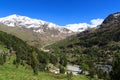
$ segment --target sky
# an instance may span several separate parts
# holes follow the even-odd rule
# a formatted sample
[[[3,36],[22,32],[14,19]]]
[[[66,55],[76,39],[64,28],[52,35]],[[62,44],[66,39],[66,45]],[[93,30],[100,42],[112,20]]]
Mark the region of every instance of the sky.
[[[64,25],[62,26],[69,24],[86,23],[90,24],[92,20],[97,19],[105,19],[108,15],[112,13],[119,12],[120,10],[120,0],[0,0],[0,17],[3,17],[8,16],[14,14],[22,15],[23,16],[27,16],[33,18],[40,19],[46,21],[55,23],[59,25]]]

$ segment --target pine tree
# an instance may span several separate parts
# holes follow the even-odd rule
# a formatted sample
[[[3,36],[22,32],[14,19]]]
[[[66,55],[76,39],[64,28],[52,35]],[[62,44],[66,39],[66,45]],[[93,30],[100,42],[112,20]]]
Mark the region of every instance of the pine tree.
[[[114,61],[113,62],[113,69],[110,74],[111,80],[120,80],[120,55],[118,53],[115,57]]]
[[[31,66],[35,75],[38,75],[38,61],[37,57],[36,52],[33,51],[32,53],[31,60]]]

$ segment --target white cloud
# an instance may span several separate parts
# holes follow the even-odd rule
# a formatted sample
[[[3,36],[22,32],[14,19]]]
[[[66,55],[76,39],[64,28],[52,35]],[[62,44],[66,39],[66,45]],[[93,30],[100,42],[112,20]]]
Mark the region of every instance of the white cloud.
[[[70,24],[66,25],[66,29],[67,28],[75,32],[79,32],[77,31],[81,32],[85,30],[89,27],[91,28],[96,27],[102,23],[104,19],[103,19],[97,18],[99,19],[92,19],[90,22],[90,24],[86,23],[82,23],[74,24]]]

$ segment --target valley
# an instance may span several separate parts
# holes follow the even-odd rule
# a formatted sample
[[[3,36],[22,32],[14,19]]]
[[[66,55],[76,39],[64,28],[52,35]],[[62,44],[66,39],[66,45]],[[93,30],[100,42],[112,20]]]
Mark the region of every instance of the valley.
[[[7,79],[18,80],[51,80],[101,80],[99,79],[106,80],[117,80],[115,76],[119,77],[119,63],[120,55],[119,57],[120,51],[120,12],[119,12],[108,15],[105,19],[101,25],[96,26],[96,28],[89,28],[85,29],[81,32],[74,32],[66,28],[61,27],[55,24],[44,21],[29,18],[24,16],[14,15],[3,18],[0,18],[0,72],[0,79],[3,80]],[[55,71],[60,70],[57,72]],[[4,76],[7,75],[6,77]]]

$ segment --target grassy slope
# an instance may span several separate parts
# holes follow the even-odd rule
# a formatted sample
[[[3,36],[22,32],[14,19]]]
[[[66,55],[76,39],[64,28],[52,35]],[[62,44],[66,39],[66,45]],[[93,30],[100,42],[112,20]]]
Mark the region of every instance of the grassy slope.
[[[59,34],[59,31],[49,30],[47,30],[46,28],[45,33],[39,33],[33,32],[33,30],[32,29],[28,29],[17,27],[9,27],[0,23],[0,31],[1,31],[14,35],[19,38],[22,39],[22,40],[27,42],[27,43],[40,49],[41,47],[47,44],[49,44],[60,40],[63,39],[69,35],[72,35],[70,34],[66,35],[68,34]],[[56,36],[54,37],[50,36],[52,35]]]
[[[15,35],[25,41],[36,40],[36,36],[32,33],[33,32],[26,29],[19,28],[15,27],[14,28],[5,26],[5,25],[0,24],[0,30],[6,32],[7,33],[11,33],[9,34]]]
[[[0,65],[0,80],[68,80],[64,77],[66,77],[66,75],[60,75],[62,74],[58,75],[52,74],[43,72],[39,72],[38,76],[33,75],[33,73],[32,69],[25,69],[25,67],[21,66],[20,65],[17,69],[15,65],[13,65],[13,60],[15,59],[15,55],[11,55],[10,60],[7,56],[7,61],[4,65]],[[87,77],[83,76],[75,76],[74,75],[73,80],[89,80]],[[1,45],[0,46],[0,50],[9,51]]]
[[[14,28],[5,26],[5,25],[0,24],[0,31],[2,31],[16,36],[24,41],[26,41],[31,45],[37,45],[37,43],[40,47],[41,46],[43,42],[41,42],[40,36],[35,33],[31,30],[30,29],[26,29],[15,27]]]
[[[66,78],[62,78],[58,79],[56,78],[59,78],[60,75],[56,75],[48,73],[42,72],[39,73],[38,76],[34,76],[32,70],[26,69],[25,69],[22,67],[17,68],[13,65],[11,64],[7,64],[10,62],[7,63],[2,66],[0,66],[0,80],[68,80]],[[74,75],[73,80],[90,80],[84,76],[75,76]],[[62,76],[64,76],[63,74]]]

